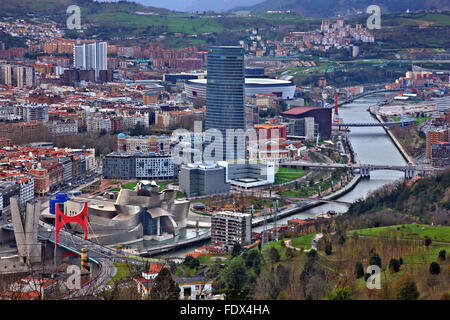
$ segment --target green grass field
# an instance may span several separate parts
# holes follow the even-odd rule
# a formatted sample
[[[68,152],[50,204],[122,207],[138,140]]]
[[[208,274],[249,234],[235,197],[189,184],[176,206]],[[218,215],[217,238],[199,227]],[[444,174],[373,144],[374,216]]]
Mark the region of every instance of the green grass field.
[[[299,178],[305,175],[306,171],[305,170],[289,168],[284,168],[280,167],[279,166],[278,171],[275,175],[275,184],[280,184],[294,180]]]
[[[316,233],[312,233],[312,234],[305,235],[303,236],[297,237],[291,240],[290,244],[294,247],[299,248],[304,247],[302,248],[307,249],[311,248],[311,243]]]
[[[136,181],[134,182],[129,182],[125,184],[124,184],[120,187],[124,189],[134,190],[134,189],[136,186],[138,182]]]
[[[360,235],[381,237],[385,238],[394,239],[423,239],[426,235],[430,238],[435,241],[444,242],[450,242],[450,226],[439,226],[419,224],[407,224],[405,225],[397,225],[386,227],[372,228],[349,231],[348,234],[351,235],[356,232]]]
[[[115,283],[122,279],[127,277],[130,273],[130,270],[127,264],[125,263],[121,263],[117,262],[115,263],[114,263],[117,269],[117,272],[113,278],[107,283],[110,284],[110,285]]]

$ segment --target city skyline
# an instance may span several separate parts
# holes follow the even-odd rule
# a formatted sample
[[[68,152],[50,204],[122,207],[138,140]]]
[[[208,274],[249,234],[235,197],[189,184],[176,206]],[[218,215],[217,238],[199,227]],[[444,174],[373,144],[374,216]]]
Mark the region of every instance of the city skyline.
[[[370,3],[366,1],[257,0],[206,2],[202,0],[158,2],[176,11],[159,8],[157,0],[145,2],[77,0],[18,2],[5,0],[0,15],[0,300],[113,300],[120,306],[120,300],[147,301],[168,318],[226,318],[235,316],[281,318],[281,311],[297,312],[300,299],[309,306],[311,300],[357,300],[355,304],[385,300],[448,300],[450,286],[448,253],[450,240],[450,48],[447,39],[450,9],[442,0]],[[341,301],[332,308],[334,315],[346,304]]]

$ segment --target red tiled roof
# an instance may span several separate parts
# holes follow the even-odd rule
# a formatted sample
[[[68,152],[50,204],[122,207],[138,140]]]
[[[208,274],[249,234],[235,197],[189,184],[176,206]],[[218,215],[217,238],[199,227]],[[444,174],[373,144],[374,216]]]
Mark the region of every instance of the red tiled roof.
[[[307,112],[313,110],[320,109],[322,108],[316,107],[296,107],[281,113],[283,115],[299,115]]]
[[[164,268],[164,264],[162,263],[153,263],[150,265],[149,272],[153,272],[158,273]]]

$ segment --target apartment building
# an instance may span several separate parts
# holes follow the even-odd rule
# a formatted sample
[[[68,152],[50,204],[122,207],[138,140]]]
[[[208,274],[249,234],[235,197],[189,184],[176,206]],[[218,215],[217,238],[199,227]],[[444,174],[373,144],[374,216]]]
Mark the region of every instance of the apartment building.
[[[212,244],[223,246],[226,250],[231,250],[235,243],[242,245],[251,242],[252,218],[250,214],[239,213],[228,211],[222,211],[211,216],[211,240]]]

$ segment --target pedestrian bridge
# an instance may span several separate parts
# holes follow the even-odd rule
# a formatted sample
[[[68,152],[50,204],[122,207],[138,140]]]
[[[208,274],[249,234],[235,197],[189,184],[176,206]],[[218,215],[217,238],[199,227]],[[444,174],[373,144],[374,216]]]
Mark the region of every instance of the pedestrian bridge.
[[[415,119],[408,119],[408,120],[397,122],[380,122],[360,123],[333,123],[332,126],[343,127],[390,127],[390,126],[399,124],[400,125],[407,125],[413,123],[414,123]]]
[[[328,199],[318,198],[306,198],[292,197],[288,197],[287,200],[296,201],[300,201],[311,200],[325,203],[329,203],[343,205],[349,207],[350,207],[352,203],[348,202],[341,201]]]
[[[333,169],[345,169],[354,173],[358,173],[364,178],[370,178],[371,171],[382,170],[386,170],[403,171],[406,178],[413,178],[419,175],[424,175],[438,169],[432,167],[420,166],[410,164],[406,165],[387,165],[365,164],[350,164],[328,163],[316,163],[304,161],[286,161],[280,163],[280,167],[293,168],[304,168],[302,169],[310,168],[322,170]]]

